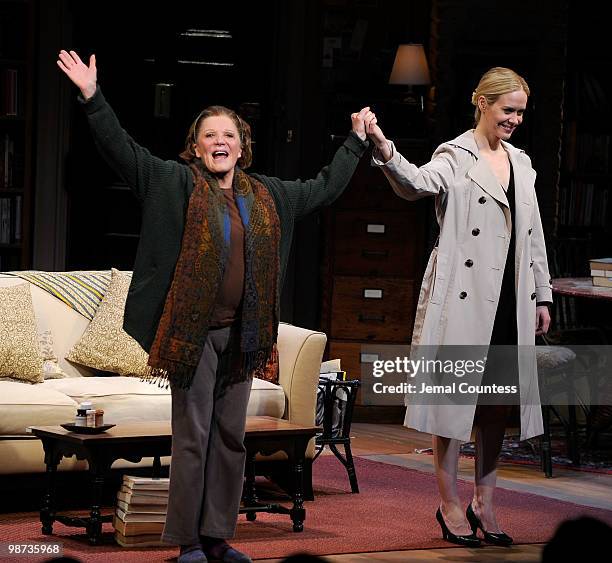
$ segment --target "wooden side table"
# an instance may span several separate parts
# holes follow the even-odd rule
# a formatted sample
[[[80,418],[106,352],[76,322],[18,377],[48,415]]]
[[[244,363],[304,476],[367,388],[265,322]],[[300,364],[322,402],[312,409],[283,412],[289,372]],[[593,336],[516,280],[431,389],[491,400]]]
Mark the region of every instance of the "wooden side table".
[[[247,520],[254,521],[258,512],[288,514],[292,520],[294,532],[302,532],[306,513],[303,504],[304,499],[303,478],[306,449],[311,438],[319,432],[320,428],[313,426],[303,426],[291,423],[285,420],[263,416],[247,417],[245,440],[245,447],[247,451],[247,457],[245,469],[245,484],[243,498],[243,506],[239,511],[246,514]],[[292,492],[292,506],[288,508],[278,504],[267,504],[259,502],[255,487],[255,458],[256,454],[270,455],[278,451],[286,452],[293,474],[294,486]]]

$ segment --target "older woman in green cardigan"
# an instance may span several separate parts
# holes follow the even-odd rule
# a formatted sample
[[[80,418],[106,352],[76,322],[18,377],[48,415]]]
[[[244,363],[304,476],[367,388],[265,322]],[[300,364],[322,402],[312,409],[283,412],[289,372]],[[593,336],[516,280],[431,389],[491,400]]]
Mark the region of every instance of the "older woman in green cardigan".
[[[81,99],[98,151],[131,188],[144,208],[140,240],[125,310],[124,328],[149,353],[150,379],[170,383],[172,394],[172,424],[173,440],[168,509],[163,540],[182,546],[178,563],[203,563],[209,557],[228,562],[248,562],[251,558],[227,545],[226,539],[234,536],[242,488],[245,457],[243,440],[252,373],[267,363],[276,341],[279,318],[279,299],[296,219],[334,201],[345,188],[367,146],[365,123],[375,117],[368,107],[352,115],[352,130],[327,167],[313,179],[288,181],[243,171],[251,164],[250,127],[232,111],[219,105],[207,108],[192,122],[181,157],[185,163],[161,160],[136,143],[122,128],[98,87],[94,54],[86,65],[74,51],[61,51],[57,64],[80,90]]]

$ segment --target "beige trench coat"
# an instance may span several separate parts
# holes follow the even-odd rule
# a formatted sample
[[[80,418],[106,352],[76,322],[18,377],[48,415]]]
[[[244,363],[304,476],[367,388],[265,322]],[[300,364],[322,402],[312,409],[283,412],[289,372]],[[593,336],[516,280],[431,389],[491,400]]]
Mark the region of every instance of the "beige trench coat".
[[[452,141],[440,145],[429,162],[420,168],[408,162],[392,147],[392,158],[385,164],[374,155],[373,163],[382,169],[396,194],[408,201],[435,195],[436,216],[440,227],[439,242],[430,257],[421,287],[411,346],[426,345],[488,345],[491,337],[512,230],[510,212],[505,192],[485,159],[481,158],[471,129]],[[518,345],[532,345],[521,349],[519,356],[519,380],[521,403],[521,440],[542,434],[543,426],[539,396],[535,350],[536,302],[552,302],[552,289],[547,261],[544,237],[534,185],[536,174],[527,155],[507,142],[501,142],[508,153],[513,168],[515,188],[515,248]],[[466,441],[470,439],[476,405],[411,405],[407,398],[406,426],[428,433]],[[472,261],[471,268],[464,265],[468,259]]]

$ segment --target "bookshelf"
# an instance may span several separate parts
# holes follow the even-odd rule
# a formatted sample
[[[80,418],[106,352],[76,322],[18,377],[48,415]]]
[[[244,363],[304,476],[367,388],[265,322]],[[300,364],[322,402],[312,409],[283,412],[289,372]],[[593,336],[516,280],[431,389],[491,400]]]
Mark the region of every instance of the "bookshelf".
[[[566,78],[562,112],[563,128],[556,220],[554,235],[546,238],[550,270],[552,278],[590,278],[590,260],[612,256],[612,217],[610,200],[612,189],[612,78],[607,70],[611,61],[607,44],[607,21],[590,17],[577,3],[571,2],[569,12]],[[605,302],[594,299],[578,299],[579,295],[556,291],[553,300],[552,329],[549,337],[553,343],[564,342],[583,343],[608,342],[610,335],[610,309]]]
[[[612,125],[606,120],[592,120],[583,116],[588,110],[575,107],[570,109],[570,115],[565,123],[563,173],[559,194],[559,230],[568,234],[588,236],[598,233],[610,233],[609,205],[610,191],[612,186],[611,149]],[[589,82],[598,85],[597,90],[604,94],[597,76],[584,71],[572,77],[575,83],[574,88],[581,88]],[[582,96],[572,102],[590,107],[592,112],[598,112],[597,104],[606,104],[605,97],[586,99]]]
[[[568,240],[581,246],[582,250],[576,258],[576,263],[566,265],[565,270],[552,274],[576,276],[589,274],[588,259],[612,255],[612,216],[610,212],[612,184],[612,78],[607,70],[610,64],[610,57],[608,53],[606,24],[587,17],[576,4],[570,4],[570,16],[565,97],[563,111],[563,139],[561,155],[561,172],[559,185],[556,239],[558,245],[566,246]]]
[[[562,153],[556,222],[556,235],[548,240],[549,265],[552,277],[590,277],[589,259],[612,256],[612,219],[610,211],[610,200],[612,188],[612,148],[610,140],[612,136],[612,121],[606,100],[612,100],[612,83],[597,64],[583,64],[581,68],[572,68],[571,57],[569,61],[564,118]],[[565,298],[561,298],[557,308],[564,307]],[[557,310],[552,319],[564,315]]]
[[[33,2],[29,0],[0,0],[0,271],[29,268],[31,261],[31,242],[30,232],[33,176],[32,167],[32,76]]]

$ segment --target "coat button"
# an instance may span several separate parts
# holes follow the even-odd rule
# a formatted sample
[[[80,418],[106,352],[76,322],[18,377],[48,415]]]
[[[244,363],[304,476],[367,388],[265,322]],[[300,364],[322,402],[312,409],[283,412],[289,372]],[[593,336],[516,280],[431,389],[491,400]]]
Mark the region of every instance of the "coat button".
[[[528,234],[531,235],[532,233],[532,229],[531,227],[528,231]]]
[[[467,292],[463,291],[459,294],[460,299],[465,299],[467,296]]]
[[[472,235],[474,236],[478,236],[480,233],[480,229],[478,228],[474,228],[472,231]]]
[[[536,293],[532,293],[531,296],[531,300],[535,300],[536,298]]]
[[[473,266],[473,260],[471,259],[467,259],[465,262],[465,266],[468,267],[468,268]]]
[[[191,319],[194,323],[195,322],[199,319],[199,313],[195,312],[191,314]]]
[[[486,201],[486,197],[482,196],[481,196],[478,201],[479,204],[484,204]]]

